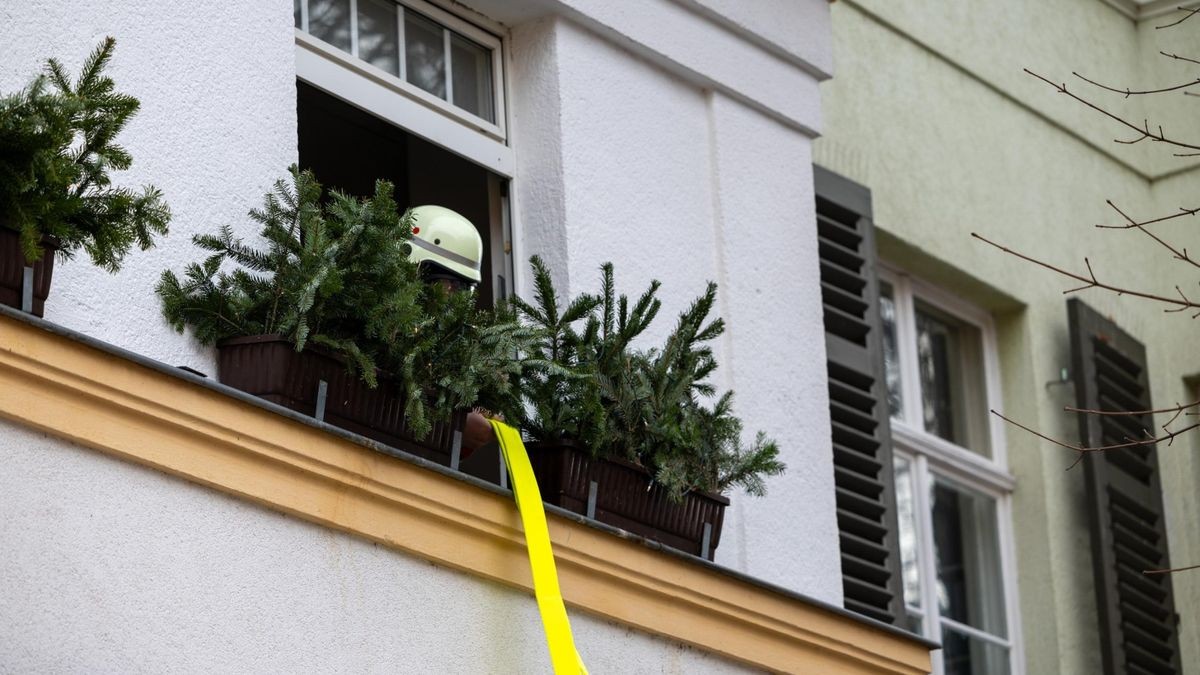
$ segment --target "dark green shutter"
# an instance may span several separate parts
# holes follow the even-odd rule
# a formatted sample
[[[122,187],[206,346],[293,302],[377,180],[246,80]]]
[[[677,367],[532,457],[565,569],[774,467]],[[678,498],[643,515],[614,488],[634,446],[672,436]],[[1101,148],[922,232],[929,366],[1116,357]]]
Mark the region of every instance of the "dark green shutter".
[[[870,194],[867,188],[815,166],[815,176],[821,285],[825,331],[838,523],[845,608],[887,623],[903,625],[904,610],[901,581],[887,393],[883,372],[883,351],[873,225],[871,219]]]
[[[1180,673],[1177,625],[1170,574],[1145,575],[1142,570],[1169,568],[1159,468],[1155,447],[1146,446],[1089,454],[1084,458],[1101,646],[1105,673]],[[1152,409],[1144,346],[1078,299],[1068,301],[1074,377],[1078,407],[1095,410],[1147,410]],[[1090,447],[1121,443],[1156,430],[1151,416],[1102,416],[1079,413],[1080,441]]]

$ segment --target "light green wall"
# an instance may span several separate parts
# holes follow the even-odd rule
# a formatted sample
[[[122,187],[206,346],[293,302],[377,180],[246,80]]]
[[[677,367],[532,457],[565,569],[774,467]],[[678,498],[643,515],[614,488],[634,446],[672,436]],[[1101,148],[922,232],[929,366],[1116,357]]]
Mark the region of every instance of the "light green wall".
[[[1057,438],[1074,439],[1076,421],[1061,409],[1074,398],[1071,387],[1045,387],[1069,361],[1064,290],[1072,284],[970,238],[971,231],[1065,267],[1081,269],[1088,255],[1100,279],[1170,294],[1175,284],[1190,285],[1200,299],[1199,274],[1136,231],[1097,231],[1091,226],[1115,221],[1104,200],[1111,199],[1135,217],[1149,217],[1200,204],[1200,161],[1172,157],[1160,144],[1118,145],[1112,138],[1129,138],[1118,126],[1021,72],[1026,67],[1062,81],[1074,70],[1116,86],[1176,84],[1196,75],[1157,55],[1158,50],[1187,52],[1200,26],[1181,31],[1155,31],[1156,19],[1140,27],[1099,0],[1031,0],[932,2],[925,0],[840,0],[833,4],[834,78],[823,85],[824,136],[814,145],[815,162],[870,187],[884,253],[994,311],[997,320],[1005,410]],[[1023,637],[1028,673],[1093,673],[1101,669],[1082,469],[1065,472],[1072,455],[1011,427],[1007,432],[1010,469],[1017,479],[1014,510]],[[1147,345],[1154,401],[1161,406],[1192,399],[1183,379],[1200,373],[1200,320],[1093,289],[1079,295]],[[1200,524],[1195,505],[1200,486],[1199,432],[1160,449],[1172,560],[1177,565],[1200,563]],[[1178,95],[1123,100],[1068,81],[1068,86],[1140,121],[1150,110],[1167,128],[1200,140],[1200,99]],[[1200,672],[1200,571],[1174,575],[1185,672]],[[1157,231],[1200,255],[1199,217],[1165,224]]]

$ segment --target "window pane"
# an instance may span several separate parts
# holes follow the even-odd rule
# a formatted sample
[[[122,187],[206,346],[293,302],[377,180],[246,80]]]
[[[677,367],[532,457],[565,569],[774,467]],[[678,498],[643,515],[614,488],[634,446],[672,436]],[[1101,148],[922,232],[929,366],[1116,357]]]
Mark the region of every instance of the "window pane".
[[[897,344],[896,329],[896,312],[892,289],[889,284],[880,283],[880,312],[882,321],[885,375],[890,416],[894,419],[901,419],[903,411],[900,368]]]
[[[351,31],[350,0],[309,0],[309,33],[315,37],[331,44],[345,51],[349,52],[351,48]]]
[[[912,462],[897,455],[894,460],[894,478],[899,528],[898,536],[900,549],[903,587],[905,603],[921,609],[920,584],[918,558],[918,547],[912,467]]]
[[[394,75],[399,75],[399,56],[397,14],[397,5],[390,0],[358,0],[359,54],[360,58]]]
[[[296,28],[302,28],[302,11],[301,4],[303,0],[294,0],[294,24]]]
[[[495,121],[492,102],[491,57],[490,50],[452,32],[451,37],[451,66],[453,81],[453,104],[489,121]]]
[[[405,42],[407,78],[409,82],[442,99],[446,97],[445,47],[442,27],[410,10],[405,10]]]
[[[1002,581],[996,504],[993,499],[938,477],[931,488],[933,536],[935,551],[938,603],[943,616],[997,636],[1006,636],[1006,622]]]
[[[978,329],[918,301],[916,308],[918,361],[922,399],[921,404],[925,430],[947,440],[985,455],[990,455],[986,430],[986,398],[984,394],[981,338]]]
[[[969,636],[943,625],[942,638],[942,655],[945,675],[1002,675],[1009,672],[1008,648]]]

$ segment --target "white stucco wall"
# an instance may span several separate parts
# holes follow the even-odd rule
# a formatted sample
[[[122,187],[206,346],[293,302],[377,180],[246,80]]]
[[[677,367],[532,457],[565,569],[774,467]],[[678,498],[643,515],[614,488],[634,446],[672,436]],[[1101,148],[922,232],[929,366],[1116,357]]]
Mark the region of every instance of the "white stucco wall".
[[[397,673],[532,673],[552,670],[534,597],[324,528],[5,422],[0,422],[0,651],[0,673]],[[576,611],[569,612],[577,647],[592,673],[747,673],[741,666],[699,650],[637,632]]]
[[[717,350],[722,367],[717,386],[734,389],[748,439],[760,428],[778,440],[790,471],[770,481],[768,497],[757,499],[734,493],[716,562],[835,604],[842,599],[820,303],[809,135],[724,93],[711,92],[568,20],[546,20],[514,35],[514,130],[519,174],[536,178],[518,183],[524,253],[542,253],[572,293],[597,291],[600,263],[614,261],[619,291],[637,296],[653,278],[662,281],[662,316],[647,336],[647,345],[660,340],[710,279],[720,284],[719,310],[729,327]]]
[[[148,252],[132,251],[122,272],[114,276],[93,267],[84,253],[56,268],[46,319],[156,359],[214,373],[212,353],[165,327],[153,288],[165,268],[178,270],[198,256],[190,241],[192,233],[211,232],[226,222],[256,232],[244,215],[297,158],[294,46],[291,3],[244,0],[216,3],[103,0],[88,3],[32,0],[0,3],[0,91],[9,92],[24,86],[51,56],[59,58],[73,75],[103,36],[117,38],[116,52],[108,71],[120,90],[140,98],[143,107],[118,140],[135,158],[131,169],[115,176],[117,184],[135,186],[152,183],[161,189],[173,212],[170,235]]]
[[[593,290],[601,261],[614,260],[621,290],[637,294],[652,277],[662,279],[664,308],[653,337],[661,337],[710,278],[721,284],[720,310],[730,327],[720,346],[719,386],[735,388],[748,439],[760,428],[779,440],[789,471],[771,482],[765,500],[735,494],[716,562],[836,605],[841,597],[810,168],[810,140],[821,124],[816,85],[830,63],[826,0],[774,3],[761,15],[722,1],[649,0],[635,12],[626,5],[585,0],[494,3],[483,0],[468,3],[495,20],[521,15],[511,26],[509,83],[512,144],[519,164],[513,186],[518,289],[528,288],[524,260],[542,252],[571,291]],[[121,89],[141,98],[144,107],[120,139],[134,156],[134,168],[118,177],[122,185],[156,184],[174,210],[170,235],[149,252],[133,252],[119,276],[106,275],[81,258],[57,267],[46,319],[153,358],[214,373],[213,353],[165,327],[153,288],[164,268],[179,270],[197,254],[190,237],[229,222],[248,236],[257,230],[244,215],[296,159],[295,52],[291,5],[286,2],[136,2],[105,0],[84,4],[35,0],[0,5],[0,91],[22,87],[48,56],[59,56],[72,72],[103,35],[114,35],[119,43],[110,72]],[[81,583],[95,575],[80,558],[76,567],[47,567],[43,583]],[[100,560],[127,554],[108,543],[123,538],[102,527],[86,552]],[[243,506],[221,516],[246,532],[275,526]],[[72,527],[77,512],[48,494],[46,526]],[[144,600],[159,592],[186,606],[189,598],[167,578],[135,588]],[[167,480],[153,490],[161,504],[195,488]],[[144,575],[170,569],[175,553],[137,563]],[[214,569],[237,559],[235,546],[202,556]],[[13,434],[0,450],[26,454],[31,437]],[[177,646],[190,629],[167,622],[160,634]],[[105,620],[99,605],[81,605],[74,621]],[[169,524],[146,522],[127,532],[159,537]],[[417,576],[450,574],[399,556]],[[40,653],[45,643],[23,639],[14,648]],[[305,573],[314,584],[323,568],[313,562]],[[800,27],[812,39],[796,40],[786,26]],[[111,476],[116,494],[127,474]],[[119,529],[113,513],[99,518]],[[296,641],[302,655],[317,651]],[[242,576],[238,588],[254,585]]]

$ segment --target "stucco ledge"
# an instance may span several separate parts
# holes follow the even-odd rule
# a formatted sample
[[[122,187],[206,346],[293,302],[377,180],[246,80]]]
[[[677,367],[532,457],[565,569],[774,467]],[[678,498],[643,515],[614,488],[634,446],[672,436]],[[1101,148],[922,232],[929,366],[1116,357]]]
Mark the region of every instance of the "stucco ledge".
[[[317,524],[345,531],[445,566],[531,592],[531,579],[518,515],[509,495],[407,457],[399,457],[350,434],[332,433],[320,425],[217,384],[0,307],[0,416],[76,443],[210,487]],[[573,608],[769,670],[833,673],[929,673],[930,644],[913,636],[680,555],[672,555],[552,511],[549,525],[565,601]]]

